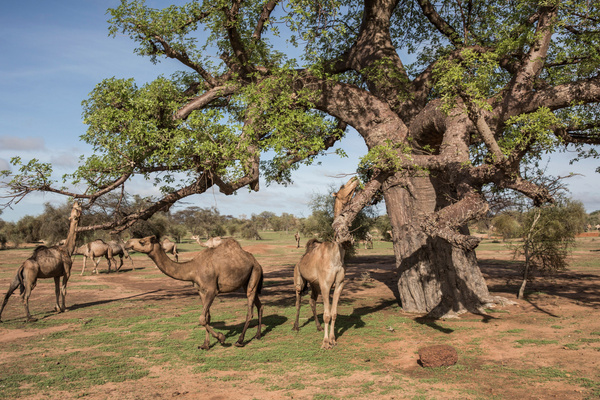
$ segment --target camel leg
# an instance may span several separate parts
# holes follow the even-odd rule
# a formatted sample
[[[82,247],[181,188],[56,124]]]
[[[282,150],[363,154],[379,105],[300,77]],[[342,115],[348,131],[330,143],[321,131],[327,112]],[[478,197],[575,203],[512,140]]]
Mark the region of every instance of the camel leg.
[[[117,266],[116,271],[119,271],[120,269],[123,265],[123,257],[122,255],[118,256],[121,258],[119,259],[120,263],[118,267]],[[116,266],[116,261],[115,264]]]
[[[331,307],[331,318],[329,338],[329,343],[331,347],[335,346],[337,343],[335,335],[335,325],[337,314],[337,307],[341,293],[345,284],[344,280],[343,282],[344,277],[342,275],[341,279],[341,283],[339,278],[336,282],[336,286],[334,290],[332,302]]]
[[[209,350],[209,345],[210,335],[214,336],[222,345],[226,339],[222,333],[217,333],[210,325],[210,307],[216,296],[216,292],[211,291],[211,292],[200,293],[201,300],[203,305],[203,311],[199,323],[205,328],[206,332],[205,340],[203,344],[198,348],[205,350]]]
[[[81,273],[82,277],[84,275],[85,267],[86,269],[86,264],[87,256],[84,255],[83,258],[83,267]]]
[[[316,325],[317,331],[323,331],[323,327],[322,327],[317,314],[316,309],[316,305],[319,293],[318,287],[312,287],[311,290],[311,296],[309,300],[310,305]]]
[[[61,312],[63,311],[60,306],[61,289],[60,286],[60,276],[56,277],[54,277],[55,287],[55,292],[56,300],[55,311],[57,312]]]
[[[29,310],[29,298],[34,287],[36,283],[35,279],[31,280],[25,272],[24,274],[23,280],[24,290],[22,297],[23,303],[26,315],[26,322],[33,322],[37,321],[37,318],[32,317]]]
[[[60,312],[65,312],[66,310],[66,302],[67,284],[70,277],[70,275],[71,265],[69,265],[65,263],[65,267],[64,265],[65,271],[63,277],[61,292],[62,297],[61,301],[61,305]]]
[[[1,317],[3,311],[8,301],[8,300],[17,287],[19,287],[19,281],[18,276],[17,274],[11,283],[7,292],[4,297],[1,308],[0,309],[0,322],[2,322]]]
[[[329,335],[330,334],[331,312],[330,295],[331,287],[333,286],[333,282],[330,283],[322,282],[320,286],[324,307],[323,313],[324,327],[324,337],[321,348],[324,349],[330,349],[331,347]]]
[[[93,256],[91,257],[93,264],[94,262],[94,269],[92,273],[94,274],[98,274],[98,273],[97,269],[100,261],[100,257],[96,262],[96,260]]]
[[[258,319],[257,334],[256,332],[255,338],[257,339],[261,339],[262,316],[263,314],[263,306],[260,300],[258,295],[256,295],[254,303],[257,309]]]
[[[251,291],[253,292],[248,293],[247,304],[247,312],[246,319],[241,335],[235,343],[235,347],[244,347],[244,340],[245,334],[250,322],[253,317],[253,312],[254,304],[256,296],[256,291]],[[260,331],[260,326],[259,329]]]
[[[299,316],[301,304],[302,290],[305,284],[304,280],[296,269],[294,272],[294,280],[296,296],[296,316],[293,328],[294,331],[299,331]]]

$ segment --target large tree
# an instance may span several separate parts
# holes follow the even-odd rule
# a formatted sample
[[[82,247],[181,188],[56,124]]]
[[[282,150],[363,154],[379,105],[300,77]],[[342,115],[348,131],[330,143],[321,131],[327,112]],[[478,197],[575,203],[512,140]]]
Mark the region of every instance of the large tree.
[[[112,78],[99,83],[83,106],[88,132],[82,138],[96,150],[72,176],[75,181],[90,187],[84,194],[69,192],[49,181],[48,166],[36,162],[26,163],[12,181],[15,199],[32,190],[54,191],[92,201],[110,191],[121,190],[135,174],[154,180],[165,195],[147,207],[103,225],[80,228],[122,230],[185,197],[216,185],[228,195],[243,187],[259,190],[259,179],[289,183],[294,169],[312,160],[342,140],[348,126],[360,133],[369,151],[360,163],[361,176],[367,177],[362,188],[334,222],[337,240],[344,242],[351,238],[347,227],[361,209],[383,193],[392,226],[402,308],[408,311],[445,315],[467,311],[479,312],[495,299],[490,296],[474,256],[478,240],[469,234],[465,224],[486,214],[489,207],[482,188],[519,191],[538,204],[553,201],[547,190],[526,179],[523,168],[542,154],[574,143],[585,157],[588,144],[598,144],[598,102],[600,98],[600,15],[598,2],[579,0],[410,0],[320,1],[210,0],[154,11],[139,1],[126,1],[110,11],[110,33],[126,33],[137,44],[136,53],[156,61],[167,57],[181,62],[183,71],[170,78],[162,77],[139,88],[132,80]]]

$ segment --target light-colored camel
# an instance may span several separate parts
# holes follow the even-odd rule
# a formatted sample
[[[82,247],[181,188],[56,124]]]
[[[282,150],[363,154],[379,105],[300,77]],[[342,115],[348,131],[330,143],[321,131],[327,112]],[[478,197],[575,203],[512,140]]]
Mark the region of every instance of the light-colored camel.
[[[258,295],[261,291],[263,280],[262,268],[253,255],[243,250],[237,241],[231,238],[222,240],[221,244],[216,247],[206,249],[195,256],[192,260],[180,263],[172,261],[167,255],[156,237],[152,236],[139,239],[131,239],[126,242],[125,248],[130,249],[147,254],[164,274],[174,279],[193,282],[199,293],[203,307],[199,323],[206,328],[205,342],[198,348],[208,350],[210,335],[214,336],[223,345],[225,338],[223,334],[215,332],[210,325],[210,308],[216,296],[220,293],[232,292],[240,288],[245,290],[247,297],[247,312],[245,324],[241,334],[235,345],[239,347],[244,346],[244,339],[246,331],[253,316],[253,306],[256,306],[258,315],[258,326],[255,338],[260,340],[263,308]]]
[[[300,246],[300,232],[296,232],[296,234],[294,235],[296,243],[297,243],[297,248],[301,247]]]
[[[101,257],[105,257],[107,260],[109,274],[111,270],[112,263],[116,264],[111,246],[101,239],[97,239],[81,246],[73,253],[83,255],[83,265],[81,273],[83,277],[85,271],[87,258],[91,259],[94,265],[93,274],[98,274],[97,269]]]
[[[223,238],[219,236],[210,238],[205,242],[201,241],[199,236],[192,236],[191,238],[195,240],[200,246],[205,247],[212,248],[216,247],[222,243],[222,241],[228,238]]]
[[[12,293],[19,287],[25,310],[27,321],[36,321],[37,319],[31,316],[28,303],[31,292],[34,288],[39,278],[54,278],[56,301],[55,310],[58,312],[65,312],[65,300],[67,288],[67,283],[70,277],[72,262],[72,255],[75,249],[76,231],[81,215],[81,207],[78,202],[74,202],[70,216],[70,223],[69,230],[65,245],[48,247],[44,246],[38,246],[34,251],[31,257],[24,262],[19,268],[15,277],[9,287],[0,309],[0,323],[1,321],[1,315]],[[60,279],[62,276],[62,289],[60,286]]]
[[[123,258],[127,258],[131,260],[132,269],[135,269],[132,259],[129,254],[125,248],[123,243],[113,240],[114,241],[109,241],[108,245],[109,245],[112,251],[113,261],[115,256],[119,256],[120,265],[115,269],[118,272],[123,265]]]
[[[348,182],[340,187],[339,191],[332,194],[335,198],[334,209],[334,216],[336,217],[341,214],[343,207],[350,201],[353,196],[355,191],[359,184],[358,178],[352,177]]]
[[[315,239],[310,239],[306,245],[306,251],[294,269],[294,282],[296,294],[296,315],[293,330],[298,331],[299,327],[298,323],[301,303],[301,296],[309,284],[311,289],[310,305],[318,332],[323,330],[316,312],[316,301],[320,293],[324,304],[323,318],[325,326],[323,342],[321,348],[329,349],[336,345],[335,324],[339,299],[344,286],[345,272],[344,258],[345,252],[341,244],[333,242],[321,242]],[[334,194],[336,198],[334,208],[334,215],[337,216],[342,212],[343,206],[349,202],[358,185],[358,181],[354,176]],[[332,287],[335,287],[332,298],[330,303],[330,295]]]
[[[174,256],[176,261],[178,262],[178,256],[177,245],[169,239],[165,238],[162,242],[161,245],[164,250],[166,253],[170,253]]]

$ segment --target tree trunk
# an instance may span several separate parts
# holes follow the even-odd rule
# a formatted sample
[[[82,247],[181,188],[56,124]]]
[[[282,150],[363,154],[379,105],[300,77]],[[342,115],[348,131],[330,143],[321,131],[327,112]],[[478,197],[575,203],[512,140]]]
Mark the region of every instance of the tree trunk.
[[[406,312],[425,313],[434,318],[455,316],[465,312],[481,313],[491,303],[495,301],[490,295],[478,265],[475,252],[461,249],[440,238],[428,236],[420,226],[425,216],[435,211],[441,197],[434,187],[434,181],[428,177],[414,177],[407,180],[399,179],[383,188],[387,210],[393,229],[393,239],[398,277],[398,290],[402,307]]]

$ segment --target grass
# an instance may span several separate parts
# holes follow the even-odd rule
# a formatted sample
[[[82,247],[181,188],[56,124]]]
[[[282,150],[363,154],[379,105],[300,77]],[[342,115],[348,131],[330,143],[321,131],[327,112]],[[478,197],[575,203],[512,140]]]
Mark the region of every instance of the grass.
[[[550,382],[565,382],[578,388],[590,397],[600,392],[600,376],[579,376],[575,366],[531,367],[529,356],[542,349],[555,347],[563,350],[593,349],[600,340],[600,331],[587,328],[572,332],[577,325],[577,316],[561,319],[517,313],[512,308],[496,309],[491,320],[485,323],[479,316],[444,321],[422,320],[402,313],[395,299],[381,299],[357,293],[352,299],[343,296],[336,325],[340,345],[329,351],[320,350],[322,333],[316,332],[306,295],[303,300],[299,332],[291,332],[295,313],[293,298],[275,298],[283,279],[276,276],[265,279],[266,298],[263,323],[263,340],[254,340],[256,318],[246,334],[247,345],[244,349],[233,346],[241,332],[245,317],[244,297],[219,296],[211,309],[213,327],[227,338],[223,347],[212,338],[209,352],[197,349],[205,337],[204,329],[197,324],[202,307],[192,289],[182,285],[179,292],[170,292],[164,286],[173,282],[157,271],[144,255],[134,255],[135,264],[145,267],[132,272],[138,281],[148,285],[152,279],[160,278],[159,290],[151,300],[135,297],[105,302],[86,300],[86,306],[59,315],[46,311],[49,304],[40,305],[53,297],[52,288],[42,300],[35,290],[32,299],[38,301],[32,308],[42,319],[34,324],[24,324],[19,317],[8,318],[0,327],[4,332],[30,332],[34,334],[1,345],[4,360],[0,365],[0,399],[54,396],[58,390],[85,396],[96,386],[111,383],[133,382],[156,376],[156,370],[187,371],[231,388],[249,383],[288,398],[327,399],[389,397],[408,399],[466,398],[471,399],[509,399],[508,395],[491,394],[484,389],[499,381],[509,386],[524,386],[522,395],[528,393],[525,387]],[[431,369],[407,366],[406,354],[414,359],[419,346],[446,342],[459,349],[459,363],[451,367]],[[266,244],[275,248],[260,256],[261,264],[290,269],[303,250],[285,248],[294,243],[293,237],[268,232],[263,235]],[[114,279],[120,275],[73,277],[69,290],[91,296],[96,292],[112,289],[103,279]],[[488,349],[505,342],[516,347],[522,356],[506,365],[482,362],[489,358]],[[11,278],[17,263],[0,264],[2,284]],[[362,286],[359,273],[353,290],[375,290],[383,285],[376,280],[368,287]],[[390,244],[377,242],[373,254],[391,254]],[[12,315],[22,312],[16,299],[11,299]],[[503,328],[503,320],[515,321],[517,328]],[[183,250],[198,251],[194,244],[185,244]],[[481,247],[495,249],[498,244],[484,243]],[[255,241],[241,241],[243,246],[256,245]],[[552,327],[541,335],[537,329]],[[481,382],[477,387],[468,382]]]

